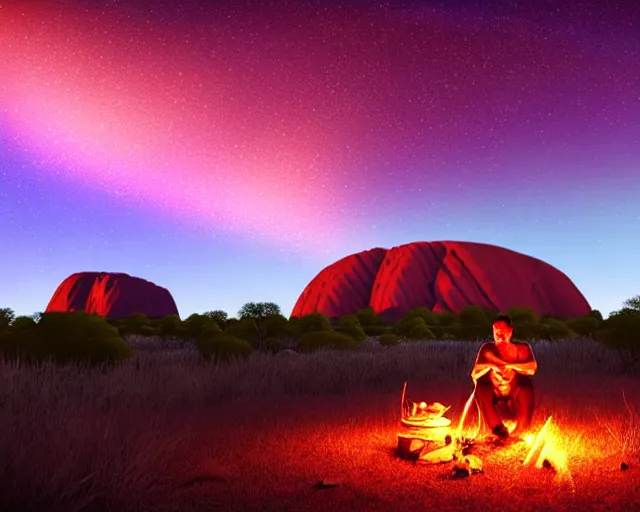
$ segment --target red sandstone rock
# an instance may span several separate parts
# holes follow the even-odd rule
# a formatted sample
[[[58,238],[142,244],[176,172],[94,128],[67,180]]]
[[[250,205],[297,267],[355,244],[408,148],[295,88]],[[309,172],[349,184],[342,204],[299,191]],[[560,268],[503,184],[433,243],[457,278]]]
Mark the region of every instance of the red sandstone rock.
[[[169,291],[148,281],[122,273],[90,272],[80,272],[67,277],[57,288],[48,305],[45,312],[61,312],[84,311],[88,313],[96,313],[101,316],[109,318],[122,318],[137,312],[152,318],[170,315],[178,315],[177,307]]]
[[[415,307],[426,307],[437,312],[458,312],[471,304],[495,310],[504,311],[512,307],[529,307],[541,315],[550,314],[560,318],[572,318],[588,314],[591,308],[586,299],[566,275],[554,267],[536,258],[493,245],[468,242],[443,241],[439,242],[414,242],[387,250],[379,248],[350,255],[326,267],[307,285],[294,306],[292,316],[302,316],[316,311],[334,317],[351,314],[365,307],[371,307],[385,319],[396,320]]]

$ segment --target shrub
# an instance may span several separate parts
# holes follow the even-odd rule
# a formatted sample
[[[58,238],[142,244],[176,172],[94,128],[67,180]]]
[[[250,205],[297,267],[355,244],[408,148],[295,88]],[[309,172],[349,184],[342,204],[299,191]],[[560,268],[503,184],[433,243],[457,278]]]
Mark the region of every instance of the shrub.
[[[400,341],[401,339],[398,335],[391,333],[387,334],[385,334],[381,335],[378,339],[380,345],[385,346],[393,346],[397,345]]]
[[[180,331],[182,336],[194,340],[200,337],[205,337],[222,331],[215,321],[209,316],[197,314],[192,314],[183,322]]]
[[[450,325],[437,325],[430,327],[436,339],[441,340],[450,339],[454,339],[459,340],[465,338],[462,334],[462,328],[459,323],[455,323]]]
[[[449,326],[460,323],[459,317],[452,313],[448,312],[437,312],[439,313],[434,313],[434,317],[435,325],[444,326]]]
[[[590,315],[586,316],[567,320],[564,323],[570,330],[581,336],[592,338],[594,337],[602,322],[595,317]]]
[[[359,310],[356,315],[361,326],[374,326],[380,324],[380,319],[378,315],[373,308],[369,307]]]
[[[322,314],[316,312],[300,317],[297,323],[297,335],[301,336],[307,333],[314,332],[330,331],[332,330],[330,321],[328,317]]]
[[[629,308],[625,308],[614,313],[602,323],[601,329],[597,331],[596,338],[610,348],[616,350],[620,357],[625,371],[633,368],[636,363],[640,362],[640,311]]]
[[[460,334],[463,339],[470,340],[484,339],[490,336],[492,329],[491,327],[492,321],[488,319],[485,309],[478,306],[469,306],[462,309],[460,313]]]
[[[197,338],[195,343],[199,352],[205,360],[210,361],[212,360],[222,362],[227,362],[234,359],[246,359],[252,353],[253,348],[247,341],[222,332],[218,332]]]
[[[208,311],[204,313],[204,315],[214,320],[218,326],[222,329],[224,329],[229,319],[226,311],[220,310],[214,310],[212,311]]]
[[[10,327],[14,330],[18,330],[29,329],[34,327],[38,324],[32,317],[24,316],[19,316],[14,319]]]
[[[485,339],[491,336],[491,326],[492,322],[488,319],[484,309],[479,306],[467,306],[460,311],[460,338],[467,340],[472,340]]]
[[[529,341],[536,339],[544,339],[547,332],[544,325],[537,321],[522,321],[514,322],[514,331],[513,335],[514,339],[519,339]]]
[[[294,337],[294,332],[290,323],[283,315],[279,314],[266,316],[263,320],[263,324],[264,334],[266,338]]]
[[[572,337],[574,333],[565,323],[554,318],[547,317],[542,319],[540,323],[542,334],[542,338],[551,341],[566,339]]]
[[[363,325],[362,327],[365,334],[372,336],[377,336],[389,333],[391,333],[393,329],[393,326],[382,325],[380,324],[378,325]]]
[[[350,336],[357,341],[364,341],[366,338],[366,334],[360,324],[356,315],[346,315],[341,317],[339,321],[339,325],[336,331],[346,334]]]
[[[224,333],[236,338],[238,338],[248,342],[253,347],[257,346],[259,339],[259,335],[257,326],[255,320],[251,318],[245,318],[240,320],[229,321]]]
[[[300,351],[311,351],[321,349],[355,349],[361,344],[348,335],[340,332],[332,331],[313,331],[305,333],[301,336],[298,342],[298,347]]]
[[[598,310],[591,310],[589,314],[587,316],[595,319],[599,322],[601,322],[604,320],[603,317],[602,313]]]
[[[56,363],[65,364],[73,362],[95,364],[109,363],[128,358],[133,354],[133,350],[120,336],[117,329],[112,326],[103,318],[97,315],[89,315],[83,312],[44,314],[37,325],[32,319],[21,320],[3,340],[3,352],[7,358],[38,362],[52,360]]]
[[[151,336],[156,334],[156,330],[153,326],[151,320],[143,314],[139,313],[134,313],[129,316],[122,318],[109,320],[109,324],[116,326],[121,336],[132,334],[137,334],[143,336]]]
[[[514,324],[518,322],[535,322],[539,320],[538,315],[530,308],[521,308],[515,307],[507,310],[506,314],[510,317]]]
[[[422,318],[427,326],[433,325],[437,325],[437,315],[429,309],[425,307],[416,307],[407,312],[403,319],[409,320],[415,318]]]
[[[394,328],[394,333],[400,336],[413,340],[434,340],[435,336],[426,324],[423,318],[418,316],[419,317],[408,318],[404,318],[397,323]]]
[[[160,319],[157,323],[157,331],[159,335],[163,338],[173,337],[178,336],[181,328],[182,323],[180,319],[177,315],[168,315]]]

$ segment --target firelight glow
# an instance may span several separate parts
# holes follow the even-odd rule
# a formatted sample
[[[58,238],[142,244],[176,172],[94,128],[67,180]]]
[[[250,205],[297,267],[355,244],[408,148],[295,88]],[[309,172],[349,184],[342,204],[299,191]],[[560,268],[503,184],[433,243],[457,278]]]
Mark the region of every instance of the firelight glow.
[[[276,301],[287,315],[303,288],[325,266],[352,252],[422,240],[460,240],[492,243],[543,259],[568,274],[592,305],[607,314],[637,292],[640,173],[640,15],[633,8],[594,1],[555,8],[488,3],[483,9],[450,2],[297,2],[288,6],[258,2],[132,2],[70,1],[52,8],[41,2],[7,2],[0,6],[0,303],[23,315],[43,310],[57,285],[71,273],[86,270],[124,272],[153,281],[171,290],[182,315],[223,308],[233,316],[245,301]]]

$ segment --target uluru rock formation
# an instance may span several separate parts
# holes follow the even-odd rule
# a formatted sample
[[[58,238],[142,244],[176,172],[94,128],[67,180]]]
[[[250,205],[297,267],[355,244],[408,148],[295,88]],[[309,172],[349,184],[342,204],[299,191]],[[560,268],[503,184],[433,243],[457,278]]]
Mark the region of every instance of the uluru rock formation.
[[[436,242],[415,242],[388,249],[376,248],[349,255],[323,269],[306,287],[296,302],[291,315],[298,317],[317,311],[330,317],[352,314],[363,308],[372,307],[383,319],[394,321],[415,307],[426,307],[435,312],[458,312],[467,306],[475,305],[502,312],[512,307],[529,307],[541,315],[549,314],[561,318],[572,318],[588,314],[591,308],[584,296],[564,273],[549,264],[530,256],[497,246],[470,242],[440,241]]]
[[[173,298],[168,290],[146,280],[123,273],[93,272],[82,272],[72,274],[61,283],[54,293],[47,307],[45,312],[63,312],[84,311],[88,313],[96,313],[101,316],[109,318],[123,318],[135,313],[141,313],[151,318],[162,317],[168,315],[178,315],[178,311]]]

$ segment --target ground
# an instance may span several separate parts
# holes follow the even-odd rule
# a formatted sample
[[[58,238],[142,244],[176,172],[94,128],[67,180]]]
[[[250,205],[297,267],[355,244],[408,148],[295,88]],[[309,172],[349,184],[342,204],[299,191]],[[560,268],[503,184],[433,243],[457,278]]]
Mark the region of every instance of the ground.
[[[472,388],[467,376],[476,344],[430,344],[355,354],[327,353],[283,358],[264,356],[223,368],[198,362],[190,355],[149,354],[118,369],[105,370],[45,368],[33,369],[4,365],[1,376],[0,460],[7,461],[0,475],[0,510],[45,510],[261,510],[272,511],[405,510],[634,510],[640,505],[640,380],[637,375],[618,375],[614,357],[589,344],[564,347],[537,346],[541,368],[536,380],[537,404],[534,431],[552,414],[563,449],[567,451],[572,480],[557,481],[555,471],[522,466],[525,451],[512,448],[479,451],[486,472],[465,479],[451,480],[451,464],[424,467],[396,457],[394,451],[399,424],[400,396],[403,379],[409,380],[409,397],[453,405],[447,416],[456,422]],[[340,484],[323,490],[314,485],[327,478]],[[471,416],[467,425],[472,432],[476,416]],[[625,472],[619,468],[622,461],[630,466]]]

